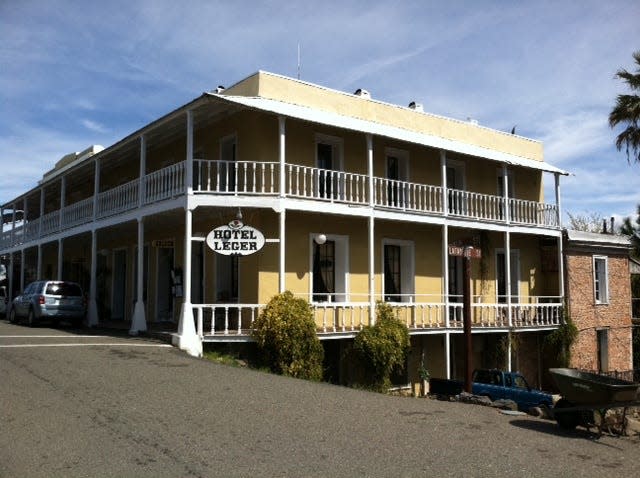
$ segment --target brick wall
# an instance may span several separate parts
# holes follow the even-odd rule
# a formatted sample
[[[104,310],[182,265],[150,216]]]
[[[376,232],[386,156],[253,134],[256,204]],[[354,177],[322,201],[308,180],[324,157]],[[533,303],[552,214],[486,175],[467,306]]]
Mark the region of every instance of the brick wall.
[[[631,325],[630,306],[631,302],[629,262],[628,256],[623,255],[595,253],[600,256],[607,256],[609,304],[596,304],[594,295],[593,258],[594,253],[580,252],[566,252],[566,289],[570,316],[579,331],[578,337],[572,348],[571,367],[598,370],[597,343],[597,335],[596,330],[608,328],[608,370],[628,370],[632,369]]]

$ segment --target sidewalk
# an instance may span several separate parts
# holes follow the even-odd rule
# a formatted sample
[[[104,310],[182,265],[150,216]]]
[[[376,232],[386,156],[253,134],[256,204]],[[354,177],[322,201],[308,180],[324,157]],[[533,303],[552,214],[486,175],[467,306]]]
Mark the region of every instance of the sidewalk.
[[[137,334],[140,336],[153,338],[171,344],[172,334],[177,332],[178,324],[177,322],[147,322],[147,331]],[[121,320],[106,320],[101,322],[90,330],[97,331],[103,330],[112,333],[116,332],[123,335],[128,335],[131,325],[131,321]]]

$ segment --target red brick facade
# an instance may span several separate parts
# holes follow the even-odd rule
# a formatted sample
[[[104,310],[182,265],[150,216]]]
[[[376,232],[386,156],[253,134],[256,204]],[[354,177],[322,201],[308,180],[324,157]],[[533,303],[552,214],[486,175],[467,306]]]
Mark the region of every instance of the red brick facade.
[[[579,331],[578,337],[572,348],[571,366],[589,370],[599,370],[599,365],[606,371],[632,370],[632,345],[630,277],[628,251],[620,250],[594,245],[588,248],[584,246],[575,249],[569,242],[565,251],[566,294],[569,314]],[[608,282],[608,300],[603,303],[596,303],[594,288],[594,256],[606,258]],[[599,364],[599,346],[598,333],[599,329],[601,336],[606,336],[603,354],[603,363]]]

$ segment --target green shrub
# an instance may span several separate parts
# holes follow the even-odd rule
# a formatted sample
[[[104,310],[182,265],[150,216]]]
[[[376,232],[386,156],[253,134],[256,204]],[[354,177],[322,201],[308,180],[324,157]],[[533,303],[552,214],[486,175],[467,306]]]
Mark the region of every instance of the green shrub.
[[[556,365],[560,367],[569,367],[571,360],[571,347],[578,335],[578,330],[568,314],[565,315],[563,323],[555,330],[545,337],[544,342],[544,347]]]
[[[372,326],[366,326],[359,332],[354,341],[354,349],[364,365],[366,375],[371,387],[376,391],[387,391],[391,384],[390,378],[395,369],[403,370],[410,348],[409,332],[406,326],[395,318],[392,307],[385,303],[378,302],[376,309],[376,323]]]
[[[284,293],[274,296],[253,324],[252,335],[256,341],[263,363],[275,373],[317,381],[322,380],[323,371],[322,366],[324,353],[323,348],[317,336],[312,308],[306,300],[294,297],[289,290]]]

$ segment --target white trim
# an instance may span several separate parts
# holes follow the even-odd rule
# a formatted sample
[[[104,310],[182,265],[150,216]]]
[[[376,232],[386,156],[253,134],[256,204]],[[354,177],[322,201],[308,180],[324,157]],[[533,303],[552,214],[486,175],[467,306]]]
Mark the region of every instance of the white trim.
[[[324,234],[327,241],[335,241],[335,290],[334,294],[336,298],[335,302],[350,302],[350,270],[349,235],[326,234],[325,232],[311,232],[309,235],[308,245],[309,255],[309,302],[313,304],[317,303],[313,298],[313,285],[314,239],[318,234]]]
[[[415,245],[414,241],[389,238],[383,238],[381,245],[381,287],[380,296],[384,299],[385,291],[385,246],[390,245],[399,246],[401,249],[401,302],[413,302],[413,296],[415,293]]]
[[[610,293],[608,275],[608,256],[598,255],[592,255],[592,268],[593,290],[594,303],[597,305],[606,305],[610,303]],[[600,286],[600,298],[597,297],[596,286],[596,280],[598,280],[596,276],[596,262],[602,260],[604,263],[604,292]],[[602,297],[604,294],[604,300]]]
[[[321,133],[314,133],[314,167],[318,168],[317,144],[324,144],[332,146],[337,155],[337,159],[332,157],[332,170],[337,171],[343,171],[344,165],[344,141],[341,137],[329,135]]]

